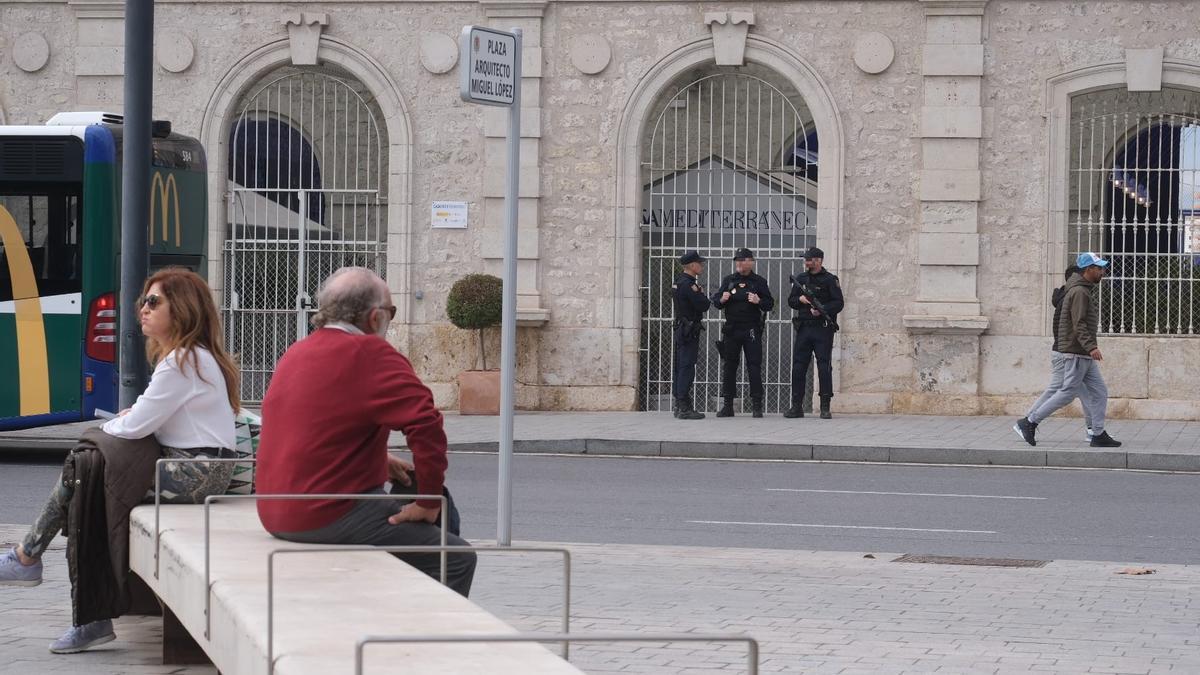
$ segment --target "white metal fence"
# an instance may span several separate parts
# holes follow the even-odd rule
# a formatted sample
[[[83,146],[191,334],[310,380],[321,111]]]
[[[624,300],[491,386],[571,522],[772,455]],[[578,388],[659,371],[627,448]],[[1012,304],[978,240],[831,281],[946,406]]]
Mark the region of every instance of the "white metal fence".
[[[290,344],[307,335],[309,318],[315,309],[313,298],[322,279],[340,267],[352,265],[371,268],[383,275],[386,268],[386,201],[383,186],[386,175],[386,143],[376,107],[362,84],[348,77],[318,71],[289,69],[270,78],[249,96],[229,135],[228,227],[224,249],[225,298],[223,310],[230,349],[238,354],[242,368],[242,399],[248,401],[261,401],[277,361]]]
[[[803,270],[803,251],[816,242],[817,151],[815,130],[798,96],[755,74],[721,73],[699,77],[668,99],[644,142],[642,234],[643,254],[640,403],[644,410],[670,410],[673,353],[672,330],[674,315],[670,286],[679,269],[677,259],[685,251],[695,249],[710,260],[701,283],[711,294],[723,276],[733,272],[732,254],[738,247],[748,247],[756,253],[758,273],[767,279],[777,306],[768,316],[764,342],[764,380],[767,412],[779,412],[789,407],[793,333],[786,297],[790,287],[788,276]],[[720,337],[721,315],[713,309],[706,318],[693,393],[697,409],[713,411],[720,403],[720,359],[713,342]],[[741,407],[750,407],[745,364],[739,369]]]
[[[1166,88],[1162,92],[1130,93],[1123,90],[1105,90],[1077,96],[1072,100],[1070,202],[1068,245],[1071,263],[1080,251],[1093,251],[1111,260],[1110,271],[1100,286],[1101,332],[1108,334],[1163,335],[1195,335],[1200,319],[1200,215],[1197,211],[1200,193],[1200,93]]]

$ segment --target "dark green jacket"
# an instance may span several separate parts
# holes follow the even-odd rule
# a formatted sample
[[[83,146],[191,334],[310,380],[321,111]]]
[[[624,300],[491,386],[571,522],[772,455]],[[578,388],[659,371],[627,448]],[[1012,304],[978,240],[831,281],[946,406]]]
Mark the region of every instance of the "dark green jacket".
[[[1097,337],[1099,320],[1098,301],[1096,297],[1096,285],[1085,280],[1081,274],[1074,274],[1067,283],[1057,327],[1057,337],[1054,350],[1059,352],[1087,356],[1094,350],[1098,349]]]

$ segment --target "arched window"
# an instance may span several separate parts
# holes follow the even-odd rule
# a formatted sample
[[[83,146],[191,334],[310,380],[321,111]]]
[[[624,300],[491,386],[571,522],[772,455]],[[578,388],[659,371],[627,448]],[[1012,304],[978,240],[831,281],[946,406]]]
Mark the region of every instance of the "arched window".
[[[1200,167],[1200,92],[1166,88],[1161,92],[1131,93],[1119,88],[1081,94],[1071,99],[1071,176],[1069,196],[1068,248],[1070,263],[1079,252],[1092,251],[1112,260],[1100,290],[1101,331],[1110,334],[1195,334],[1200,325],[1200,245],[1196,207]]]
[[[245,118],[239,120],[231,129],[228,175],[233,182],[243,187],[258,190],[260,195],[297,213],[301,212],[299,190],[315,191],[305,196],[304,216],[314,223],[324,224],[321,168],[311,145],[302,132],[280,118],[269,117],[259,119]]]

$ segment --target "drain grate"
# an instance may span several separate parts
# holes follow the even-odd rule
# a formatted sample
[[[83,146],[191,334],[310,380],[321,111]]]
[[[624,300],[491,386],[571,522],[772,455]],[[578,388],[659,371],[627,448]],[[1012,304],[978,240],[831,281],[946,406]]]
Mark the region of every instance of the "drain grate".
[[[1051,561],[996,558],[962,557],[907,554],[893,560],[892,562],[955,565],[982,566],[1024,568],[1041,568]]]

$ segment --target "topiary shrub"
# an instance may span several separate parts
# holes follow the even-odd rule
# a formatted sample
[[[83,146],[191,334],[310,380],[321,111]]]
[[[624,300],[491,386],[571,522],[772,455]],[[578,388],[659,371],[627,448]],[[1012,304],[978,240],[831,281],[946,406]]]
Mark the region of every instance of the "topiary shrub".
[[[452,324],[461,329],[478,331],[478,341],[483,370],[487,370],[483,331],[487,328],[500,325],[502,318],[503,294],[503,282],[499,277],[483,274],[472,274],[461,279],[454,284],[448,296],[446,309],[448,317]]]

